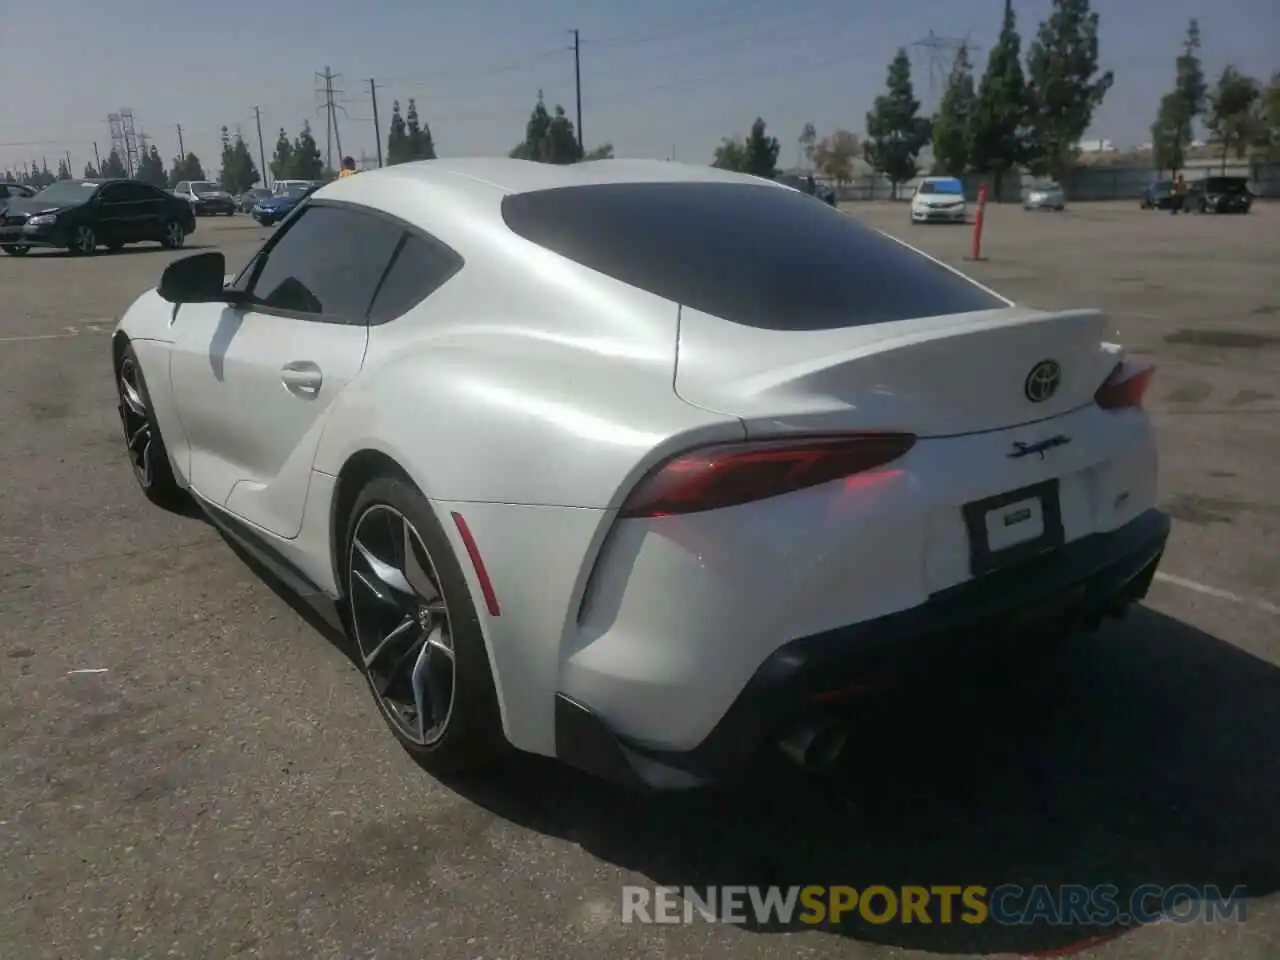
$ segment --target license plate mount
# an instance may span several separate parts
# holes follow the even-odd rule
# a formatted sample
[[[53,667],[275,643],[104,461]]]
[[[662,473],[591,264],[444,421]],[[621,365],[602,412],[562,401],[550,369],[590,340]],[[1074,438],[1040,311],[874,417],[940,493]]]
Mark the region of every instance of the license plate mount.
[[[1035,556],[1061,547],[1066,540],[1061,516],[1060,485],[1057,478],[1046,481],[966,504],[962,509],[969,539],[971,576],[980,576],[998,569],[1023,562]]]

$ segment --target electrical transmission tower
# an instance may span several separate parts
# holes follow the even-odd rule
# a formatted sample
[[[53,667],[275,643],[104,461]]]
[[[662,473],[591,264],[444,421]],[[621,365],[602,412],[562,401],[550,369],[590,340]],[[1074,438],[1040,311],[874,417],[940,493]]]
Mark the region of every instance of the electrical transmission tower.
[[[137,136],[135,129],[133,110],[125,108],[121,110],[121,120],[122,132],[124,137],[125,153],[124,157],[127,171],[131,177],[137,171],[140,161]]]
[[[135,130],[133,110],[123,107],[118,113],[110,113],[108,118],[112,147],[125,167],[126,174],[131,177],[137,169],[140,160],[139,149],[139,137]]]
[[[933,114],[937,108],[959,51],[964,48],[971,54],[983,48],[972,43],[967,35],[961,38],[939,36],[931,29],[927,36],[913,43],[912,47],[923,54],[926,59],[928,71],[928,99],[923,103],[924,113]]]
[[[322,94],[325,101],[316,111],[324,110],[326,119],[326,167],[330,170],[336,169],[333,164],[333,149],[336,144],[339,161],[341,163],[342,151],[341,142],[337,119],[337,111],[341,110],[346,117],[346,110],[334,99],[343,92],[335,83],[341,80],[341,74],[334,74],[327,65],[322,73],[316,73],[317,80],[322,81],[324,85],[316,90],[317,94]]]
[[[126,151],[121,117],[120,113],[110,113],[108,117],[111,144],[111,148],[123,163]]]

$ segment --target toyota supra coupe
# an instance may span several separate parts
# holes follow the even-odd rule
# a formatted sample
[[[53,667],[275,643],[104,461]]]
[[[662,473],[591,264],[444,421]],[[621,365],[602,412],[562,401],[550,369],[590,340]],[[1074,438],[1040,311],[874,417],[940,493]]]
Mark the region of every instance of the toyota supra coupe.
[[[905,681],[921,670],[1040,651],[1143,598],[1162,555],[1170,521],[1156,509],[1157,449],[1142,399],[1152,371],[1127,358],[1098,311],[1047,312],[1021,307],[901,242],[775,181],[680,163],[614,160],[560,166],[505,159],[418,161],[339,180],[310,195],[233,278],[218,251],[178,259],[125,313],[110,343],[125,443],[141,490],[158,505],[190,501],[312,603],[327,606],[351,637],[379,710],[401,743],[437,772],[489,763],[514,746],[638,788],[676,789],[732,779],[768,744],[811,769],[831,762],[847,736],[840,708],[867,686]]]

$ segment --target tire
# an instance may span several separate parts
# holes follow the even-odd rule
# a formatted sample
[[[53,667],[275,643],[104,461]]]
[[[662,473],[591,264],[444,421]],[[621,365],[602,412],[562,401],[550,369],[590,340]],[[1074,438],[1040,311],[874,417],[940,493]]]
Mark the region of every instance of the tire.
[[[371,481],[358,493],[347,520],[342,552],[347,626],[378,710],[402,747],[427,769],[442,774],[483,768],[497,761],[509,747],[502,731],[496,692],[477,612],[462,570],[439,521],[421,493],[405,477],[383,476]],[[387,582],[392,573],[399,589]]]
[[[152,403],[140,363],[130,344],[125,349],[116,368],[118,407],[126,450],[135,477],[145,496],[153,503],[166,509],[174,510],[182,504],[184,493],[178,484],[154,414]]]
[[[166,249],[181,249],[185,243],[186,231],[178,220],[170,220],[165,223],[161,244]]]
[[[30,247],[26,245],[5,245],[1,248],[6,255],[17,257],[25,256],[30,251]]]
[[[74,231],[68,248],[73,254],[81,256],[91,256],[96,253],[98,244],[96,235],[92,228],[86,225],[79,225]]]

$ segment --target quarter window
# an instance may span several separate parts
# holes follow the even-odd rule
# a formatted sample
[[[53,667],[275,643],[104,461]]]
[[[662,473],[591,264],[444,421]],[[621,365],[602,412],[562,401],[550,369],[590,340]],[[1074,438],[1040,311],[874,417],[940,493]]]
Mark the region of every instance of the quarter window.
[[[407,232],[404,241],[378,290],[369,315],[370,323],[377,324],[384,323],[403,315],[441,286],[461,268],[463,260],[454,252],[441,243]]]

